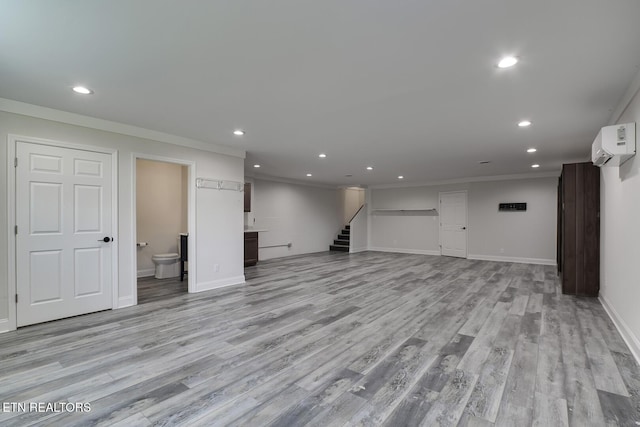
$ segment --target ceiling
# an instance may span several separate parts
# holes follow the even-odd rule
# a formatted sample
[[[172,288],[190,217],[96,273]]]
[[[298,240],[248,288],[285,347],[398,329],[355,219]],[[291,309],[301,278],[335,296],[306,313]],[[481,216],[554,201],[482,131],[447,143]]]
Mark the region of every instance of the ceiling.
[[[532,173],[531,164],[540,163],[539,173],[557,171],[563,162],[586,159],[597,130],[606,123],[640,67],[640,2],[636,0],[465,0],[321,0],[118,1],[4,0],[0,2],[0,97],[119,122],[247,151],[247,172],[254,172],[252,165],[259,162],[261,175],[334,185],[375,185],[395,183],[402,174],[406,184],[473,177]],[[521,61],[511,69],[498,69],[495,64],[504,55],[516,55]],[[80,83],[96,91],[90,96],[75,95],[70,88]],[[524,118],[534,122],[528,129],[515,125]],[[243,138],[231,135],[237,127],[247,131]],[[528,147],[537,147],[538,153],[526,154]]]

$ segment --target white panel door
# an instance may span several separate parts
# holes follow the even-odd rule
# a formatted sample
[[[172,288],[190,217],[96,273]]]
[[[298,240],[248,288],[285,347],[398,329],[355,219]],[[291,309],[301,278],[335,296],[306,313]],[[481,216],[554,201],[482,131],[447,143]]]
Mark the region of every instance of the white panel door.
[[[442,255],[467,258],[467,192],[452,192],[450,193],[440,193],[440,228],[441,250]]]
[[[112,308],[112,241],[105,242],[105,236],[112,240],[112,157],[108,154],[22,142],[18,142],[16,148],[18,163],[16,170],[16,213],[18,232],[16,237],[17,307],[17,325],[22,326]]]

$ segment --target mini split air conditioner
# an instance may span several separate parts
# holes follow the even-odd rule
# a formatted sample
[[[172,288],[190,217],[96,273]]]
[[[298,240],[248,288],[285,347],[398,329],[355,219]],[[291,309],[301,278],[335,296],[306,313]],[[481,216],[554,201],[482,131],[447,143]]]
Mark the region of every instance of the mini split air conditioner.
[[[636,154],[636,127],[635,123],[628,123],[604,127],[601,129],[592,145],[592,160],[593,164],[599,167],[606,166],[619,166]]]

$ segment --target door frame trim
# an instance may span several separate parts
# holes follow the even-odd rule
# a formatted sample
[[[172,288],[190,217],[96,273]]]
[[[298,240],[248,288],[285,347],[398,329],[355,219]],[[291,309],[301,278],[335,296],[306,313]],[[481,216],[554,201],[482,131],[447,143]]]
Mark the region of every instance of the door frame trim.
[[[469,250],[468,249],[468,233],[469,229],[468,218],[468,190],[458,190],[454,191],[446,191],[438,193],[438,200],[439,214],[441,218],[442,212],[442,195],[448,194],[452,194],[465,193],[465,222],[466,226],[465,239],[465,254],[464,259],[468,259]],[[442,222],[440,217],[439,226],[439,240],[440,254],[442,257]]]
[[[133,287],[131,304],[126,305],[138,305],[137,284],[137,215],[137,160],[141,159],[181,165],[187,167],[188,171],[187,212],[189,240],[188,238],[189,272],[187,276],[188,292],[193,293],[197,292],[196,283],[196,229],[196,200],[195,196],[196,182],[196,162],[188,160],[161,156],[136,152],[131,153],[131,181],[132,179],[131,219],[132,229],[130,246],[133,248],[131,263],[132,267],[132,279]]]
[[[16,234],[11,232],[16,223],[16,177],[17,171],[13,163],[16,156],[17,143],[21,142],[100,153],[111,155],[112,162],[112,233],[115,237],[115,241],[112,247],[112,294],[111,309],[118,308],[119,273],[119,266],[118,262],[119,256],[118,213],[118,150],[99,146],[94,146],[13,134],[9,134],[7,146],[7,197],[8,263],[7,275],[8,291],[7,297],[8,307],[8,331],[17,330],[17,307],[13,295],[17,294],[16,249]]]

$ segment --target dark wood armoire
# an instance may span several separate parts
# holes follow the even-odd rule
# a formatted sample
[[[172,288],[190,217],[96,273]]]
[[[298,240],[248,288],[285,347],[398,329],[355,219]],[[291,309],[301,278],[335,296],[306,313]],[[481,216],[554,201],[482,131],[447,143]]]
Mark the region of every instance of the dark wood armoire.
[[[558,270],[562,280],[562,290],[564,294],[568,294],[584,296],[598,296],[599,290],[600,259],[599,255],[600,239],[600,169],[589,162],[584,163],[564,164],[559,182],[558,197]]]

